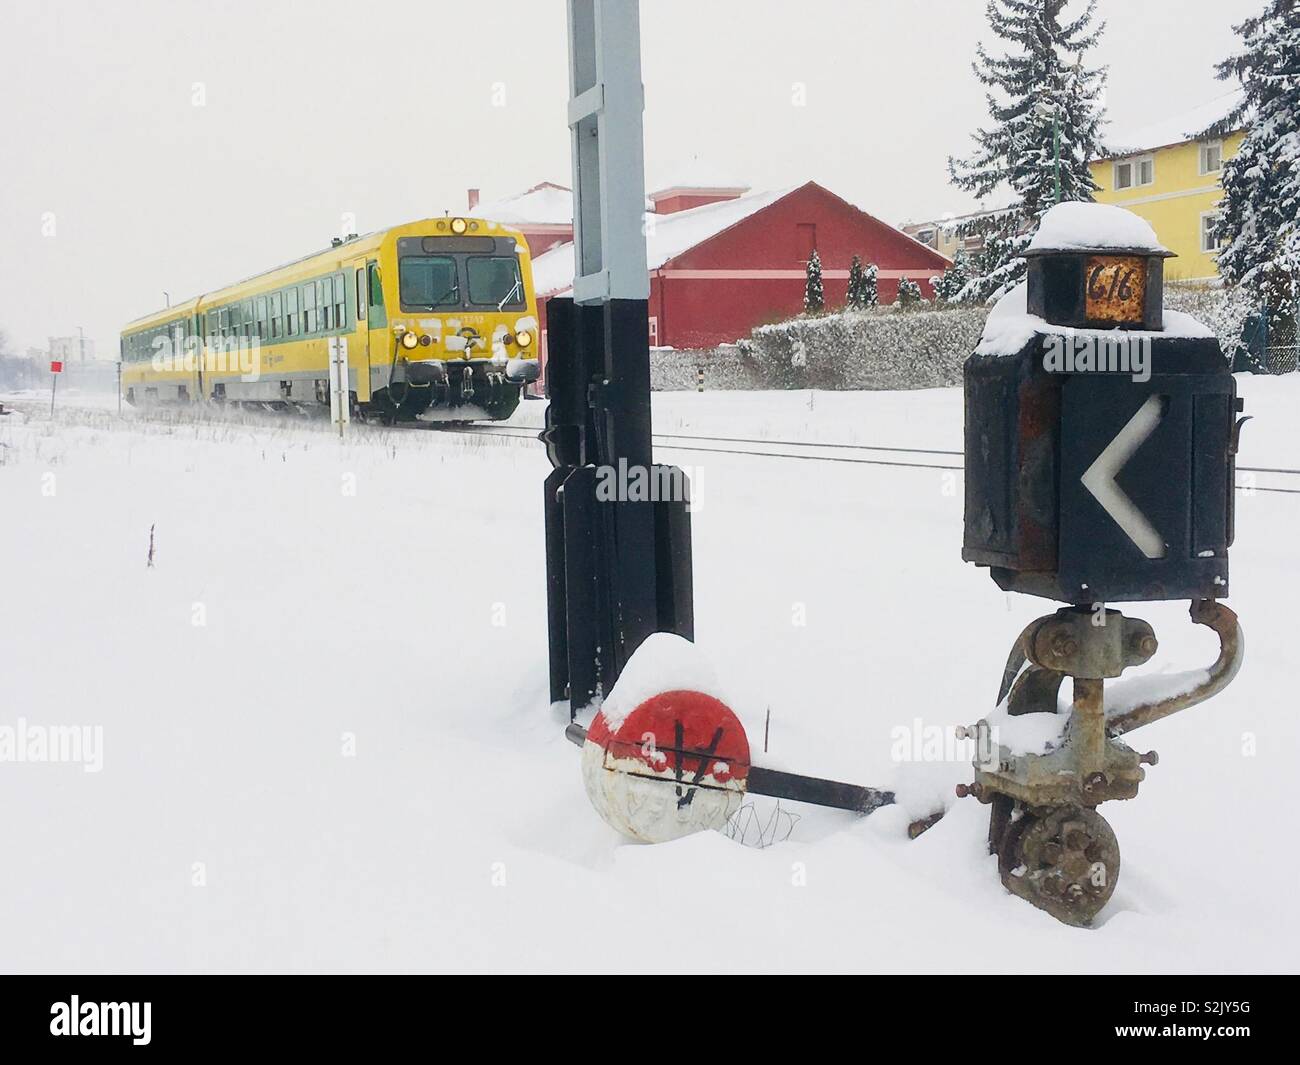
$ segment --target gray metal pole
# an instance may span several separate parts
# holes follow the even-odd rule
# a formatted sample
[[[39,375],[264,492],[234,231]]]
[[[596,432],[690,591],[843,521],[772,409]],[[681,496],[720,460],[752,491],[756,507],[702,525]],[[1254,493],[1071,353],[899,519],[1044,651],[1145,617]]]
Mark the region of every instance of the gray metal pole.
[[[616,471],[649,477],[653,469],[648,324],[649,280],[644,228],[645,188],[638,0],[568,0],[570,87],[567,118],[572,133],[575,277],[572,298],[555,298],[548,305],[547,427],[543,434],[554,469],[546,483],[548,607],[552,699],[568,698],[572,713],[612,687],[628,658],[648,635],[659,630],[692,638],[689,517],[684,500],[609,499],[597,491],[597,482]]]

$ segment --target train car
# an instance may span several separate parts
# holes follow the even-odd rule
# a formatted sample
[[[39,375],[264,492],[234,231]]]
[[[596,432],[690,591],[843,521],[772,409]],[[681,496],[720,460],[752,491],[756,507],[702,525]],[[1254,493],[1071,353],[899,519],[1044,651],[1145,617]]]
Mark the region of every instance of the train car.
[[[521,232],[481,218],[446,217],[419,221],[363,236],[335,239],[331,248],[131,322],[121,333],[122,385],[131,404],[212,402],[303,409],[329,407],[328,361],[331,337],[346,338],[351,401],[357,414],[388,420],[469,420],[506,418],[516,409],[523,388],[539,377],[537,318],[528,245]]]

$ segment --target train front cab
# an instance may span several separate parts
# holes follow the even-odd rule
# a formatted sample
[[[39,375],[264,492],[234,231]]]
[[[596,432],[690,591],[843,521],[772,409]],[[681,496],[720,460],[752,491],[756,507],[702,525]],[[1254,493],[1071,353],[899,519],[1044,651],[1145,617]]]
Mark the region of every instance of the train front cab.
[[[522,389],[539,378],[538,327],[528,248],[522,234],[479,219],[450,218],[433,220],[393,230],[384,242],[378,262],[368,262],[368,345],[373,403],[391,417],[443,420],[499,419],[508,417],[518,405]]]

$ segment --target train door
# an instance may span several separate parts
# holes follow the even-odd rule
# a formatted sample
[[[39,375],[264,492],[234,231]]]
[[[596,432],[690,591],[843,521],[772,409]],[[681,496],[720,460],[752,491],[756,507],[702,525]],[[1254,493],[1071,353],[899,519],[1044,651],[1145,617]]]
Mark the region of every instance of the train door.
[[[201,339],[201,316],[198,312],[194,312],[183,321],[186,334],[185,340],[186,346],[185,353],[187,358],[193,358],[199,379],[200,389],[197,396],[201,401],[207,398],[203,390],[204,381],[203,372],[204,361]]]
[[[360,385],[361,375],[365,374],[366,382],[370,381],[370,370],[367,268],[363,265],[355,268],[353,272],[354,284],[353,290],[354,300],[353,309],[356,321],[355,330],[355,338],[351,342],[357,345],[356,357],[350,356],[350,362],[358,366],[358,399],[362,398]]]
[[[380,266],[376,260],[367,260],[365,269],[366,339],[368,364],[383,371],[379,376],[383,387],[387,388],[393,341],[388,332],[386,311],[383,298]]]
[[[203,398],[201,362],[196,362],[193,375],[186,373],[185,344],[185,320],[181,319],[173,323],[170,328],[169,345],[172,359],[171,366],[174,370],[180,370],[184,380],[186,391],[192,390],[194,400]]]

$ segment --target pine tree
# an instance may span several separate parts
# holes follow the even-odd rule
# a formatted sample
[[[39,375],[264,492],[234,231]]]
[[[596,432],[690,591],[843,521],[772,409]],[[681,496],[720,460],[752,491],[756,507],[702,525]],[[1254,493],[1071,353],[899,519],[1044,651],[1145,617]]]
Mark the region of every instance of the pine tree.
[[[873,263],[867,266],[863,274],[861,286],[862,307],[874,307],[878,305],[878,266]]]
[[[824,308],[824,294],[821,263],[818,253],[814,248],[806,268],[806,281],[804,303],[805,313],[820,313]]]
[[[956,300],[969,282],[972,276],[970,258],[964,250],[958,250],[950,267],[946,269],[942,275],[931,280],[937,302],[951,302]]]
[[[1220,79],[1238,78],[1244,89],[1243,103],[1208,133],[1238,129],[1249,114],[1249,128],[1237,154],[1224,164],[1222,179],[1224,193],[1217,233],[1226,244],[1217,257],[1220,272],[1227,282],[1241,284],[1268,309],[1271,329],[1294,323],[1296,316],[1296,287],[1300,279],[1300,4],[1294,0],[1267,0],[1263,12],[1234,28],[1242,42],[1241,51],[1220,63],[1217,68]]]
[[[1081,15],[1062,18],[1068,0],[988,0],[986,11],[993,34],[1008,44],[1006,55],[991,56],[981,43],[973,69],[978,80],[990,90],[985,94],[992,125],[976,131],[977,150],[966,159],[949,158],[950,177],[957,186],[981,199],[1008,188],[1012,203],[961,227],[963,235],[983,235],[987,241],[978,272],[963,289],[961,299],[985,301],[1001,294],[1024,277],[1025,263],[1018,258],[1041,214],[1057,201],[1056,184],[1059,171],[1060,200],[1091,200],[1098,187],[1092,180],[1087,162],[1103,153],[1098,134],[1103,115],[1100,99],[1107,69],[1085,69],[1084,55],[1097,44],[1106,24],[1094,24],[1096,0],[1087,0]],[[1059,169],[1055,161],[1055,133],[1059,127]]]
[[[905,310],[919,305],[922,301],[922,294],[918,283],[905,277],[900,279],[896,301],[896,308]]]
[[[849,272],[846,299],[846,308],[853,310],[859,310],[864,307],[862,285],[863,287],[863,269],[860,257],[856,254],[852,256]]]

